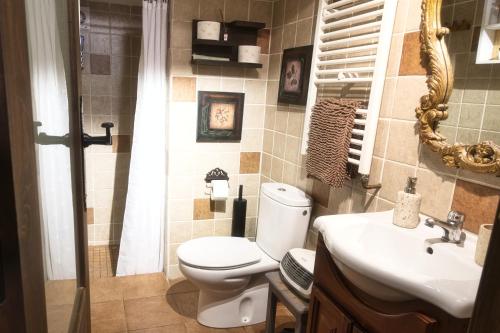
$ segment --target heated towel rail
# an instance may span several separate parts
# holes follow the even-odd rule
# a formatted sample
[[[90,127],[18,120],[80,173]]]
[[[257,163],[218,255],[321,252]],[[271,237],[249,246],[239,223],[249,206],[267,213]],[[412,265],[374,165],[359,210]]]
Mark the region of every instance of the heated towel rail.
[[[316,100],[327,97],[341,97],[359,99],[365,101],[367,108],[357,109],[348,160],[349,163],[358,166],[358,171],[366,183],[370,170],[387,66],[397,4],[397,0],[319,0],[308,96],[306,107],[305,121],[302,146],[302,154],[306,153],[311,112]]]

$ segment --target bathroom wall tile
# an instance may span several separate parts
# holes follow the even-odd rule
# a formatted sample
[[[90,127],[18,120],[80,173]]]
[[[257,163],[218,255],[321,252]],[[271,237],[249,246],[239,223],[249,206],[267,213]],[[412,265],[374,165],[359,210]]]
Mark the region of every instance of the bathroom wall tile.
[[[329,201],[330,190],[330,186],[321,182],[317,180],[313,180],[312,196],[315,202],[325,207],[328,207]]]
[[[278,106],[276,114],[275,127],[275,131],[283,133],[287,133],[287,126],[289,114],[288,109],[285,108],[281,106]]]
[[[284,157],[286,161],[288,161],[297,164],[299,161],[299,156],[301,145],[301,141],[298,137],[287,136],[286,138],[285,155]]]
[[[94,54],[109,55],[111,52],[110,35],[107,34],[93,33],[92,32],[90,40],[91,46],[91,53]]]
[[[241,151],[258,151],[262,150],[263,142],[263,130],[261,129],[244,129],[242,134],[242,138],[240,148],[241,146]]]
[[[298,137],[302,137],[302,133],[303,129],[305,112],[299,111],[292,111],[288,113],[288,117],[286,131],[287,134],[293,136]],[[280,121],[284,120],[280,111],[279,117],[276,119]],[[278,129],[282,129],[281,127]]]
[[[273,28],[271,31],[271,36],[270,53],[272,54],[276,53],[280,53],[282,49],[283,34],[283,30],[282,26],[277,28]]]
[[[271,174],[271,178],[273,181],[280,182],[282,181],[283,171],[283,161],[280,159],[273,157],[272,159]]]
[[[297,21],[299,0],[285,0],[285,8],[284,19],[285,24],[288,23]]]
[[[214,232],[214,222],[213,220],[210,220],[206,221],[197,221],[197,222],[193,224],[193,235],[192,237],[193,239],[201,237],[213,236]]]
[[[272,25],[273,27],[277,27],[283,25],[284,20],[285,0],[278,0],[273,2],[273,20]]]
[[[269,54],[270,48],[270,29],[262,29],[258,31],[257,40],[257,46],[261,46],[261,53],[264,54]],[[266,2],[259,1],[255,1],[258,2],[264,3]]]
[[[423,169],[419,169],[417,172],[418,183],[417,181],[417,192],[422,194],[421,212],[430,216],[443,220],[445,220],[452,201],[453,191],[455,182],[450,176],[442,175]]]
[[[173,89],[172,94],[173,101],[193,102],[196,101],[196,78],[190,77],[174,77],[172,85]]]
[[[193,75],[194,73],[193,65],[191,63],[191,59],[192,49],[171,49],[170,52],[171,56],[170,57],[170,70],[173,75]]]
[[[262,22],[266,24],[266,27],[270,28],[272,24],[272,16],[273,10],[272,12],[273,2],[255,0],[251,0],[250,3],[250,18],[249,16],[250,21]]]
[[[401,33],[405,31],[406,20],[408,11],[409,1],[410,0],[399,0],[397,3],[397,9],[396,13],[394,26],[393,31],[395,33]]]
[[[91,54],[90,56],[91,70],[91,74],[103,75],[107,75],[111,74],[110,60],[110,56],[109,55],[105,55]]]
[[[306,18],[308,18],[314,16],[315,12],[314,12],[316,0],[299,0],[298,11],[298,19],[300,20]]]
[[[302,20],[297,23],[295,42],[295,47],[297,47],[309,45],[312,43],[313,35],[313,30],[312,32],[313,24],[313,19],[312,17],[307,19]]]
[[[239,177],[239,184],[243,185],[244,187],[244,195],[254,195],[254,196],[258,195],[259,191],[260,183],[260,174],[240,174]]]
[[[268,78],[271,80],[279,80],[280,73],[281,67],[281,58],[282,58],[281,54],[272,54],[274,55],[270,55],[269,62],[269,67]]]
[[[468,79],[465,84],[465,90],[463,96],[462,103],[466,103],[483,104],[485,103],[486,95],[487,87],[488,89],[489,80],[485,79]]]
[[[418,76],[414,76],[398,77],[395,92],[395,96],[405,96],[405,98],[399,98],[393,102],[391,117],[393,118],[415,121],[415,108],[420,105],[420,98],[424,95],[428,94],[428,89],[426,83],[426,76],[420,75]]]
[[[173,3],[173,14],[172,16],[174,20],[184,21],[188,21],[199,18],[199,12],[200,0],[175,0]]]
[[[461,212],[465,214],[465,219],[464,228],[474,233],[478,233],[481,224],[485,224],[494,223],[495,219],[496,211],[500,198],[500,190],[469,182],[458,179],[456,182],[451,209]]]
[[[268,154],[264,153],[262,156],[262,164],[261,171],[262,169],[262,174],[267,177],[271,177],[272,158],[272,156]]]
[[[264,104],[265,102],[266,81],[262,80],[245,80],[245,103],[252,104]]]
[[[110,70],[112,75],[130,76],[131,74],[132,67],[131,62],[132,57],[112,56],[111,59],[111,68]]]
[[[422,57],[420,42],[420,32],[417,31],[404,34],[404,38],[403,43],[401,59],[399,70],[399,75],[426,75],[428,71],[426,63],[426,59]]]
[[[172,23],[171,42],[171,47],[174,48],[188,49],[191,48],[192,30],[192,22],[183,22],[175,21]]]
[[[412,122],[392,120],[390,124],[389,136],[386,157],[391,160],[400,162],[412,165],[416,164],[418,157],[418,152],[419,138],[415,132],[414,123]]]
[[[382,181],[382,187],[380,190],[379,196],[391,202],[395,202],[397,198],[397,192],[403,190],[406,184],[407,178],[411,176],[415,176],[415,168],[405,165],[385,160],[384,165],[383,164]],[[417,188],[421,188],[420,180],[417,185]]]
[[[91,75],[91,84],[90,91],[93,97],[94,96],[107,96],[111,95],[111,78],[110,76],[102,75]]]
[[[462,104],[460,112],[459,122],[459,126],[462,127],[477,129],[481,127],[481,121],[483,117],[483,113],[484,105],[480,104]]]
[[[87,208],[86,213],[87,220],[87,224],[94,224],[94,208],[89,208],[91,207]]]
[[[169,221],[188,221],[193,219],[193,210],[194,204],[192,199],[171,199],[168,203],[168,207]]]
[[[267,86],[266,104],[269,105],[275,105],[277,104],[278,94],[278,81],[268,81]]]
[[[287,162],[284,162],[283,169],[283,183],[285,183],[294,186],[296,185],[296,181],[299,167],[295,164]]]
[[[374,156],[380,157],[384,157],[385,155],[385,151],[389,133],[389,127],[390,121],[388,120],[380,119],[378,122],[377,130],[375,139],[375,143],[373,153]]]
[[[109,33],[110,31],[110,20],[109,13],[104,11],[98,11],[94,10],[91,5],[90,12],[90,29],[92,33]]]
[[[497,105],[487,105],[484,112],[483,126],[482,129],[487,130],[489,130],[499,132],[500,130],[500,105],[496,106]],[[497,142],[499,141],[494,141]]]
[[[289,23],[291,24],[286,24],[284,27],[283,33],[282,48],[284,49],[293,48],[295,45],[295,40],[297,29],[297,23]],[[292,0],[295,1],[297,0]]]
[[[345,185],[339,189],[331,187],[330,190],[329,199],[327,207],[335,214],[342,214],[351,212],[352,199],[351,197],[352,193],[352,189],[349,185]]]
[[[376,209],[376,201],[377,201],[376,197],[364,191],[361,191],[357,189],[353,189],[352,198],[352,204],[351,213],[359,213],[374,212]]]
[[[169,234],[169,243],[181,243],[191,239],[192,234],[193,224],[193,223],[189,221],[187,222],[171,222],[168,224]]]
[[[211,207],[211,200],[209,199],[194,199],[193,202],[193,219],[196,220],[202,220],[213,219],[214,217],[214,213],[212,208]]]
[[[500,79],[492,78],[490,85],[487,101],[487,104],[494,105],[500,105]]]
[[[97,242],[109,242],[112,238],[112,232],[111,225],[107,224],[94,224],[94,241]]]
[[[260,169],[260,155],[262,155],[258,152],[244,152],[240,153],[240,171],[239,169],[240,174],[259,173]]]
[[[229,22],[236,20],[242,20],[246,21],[249,17],[249,0],[225,0],[225,20]]]
[[[91,111],[92,115],[111,115],[112,108],[111,107],[111,97],[109,96],[92,96],[91,99]]]
[[[113,135],[112,138],[112,149],[113,153],[129,153],[131,150],[131,139],[130,135]]]
[[[204,1],[200,1],[200,19],[205,20],[221,21],[220,14],[220,10],[224,11],[224,0],[202,0]]]
[[[386,74],[387,77],[393,77],[398,75],[399,69],[403,42],[404,34],[394,34],[392,37],[390,50],[387,69]]]
[[[422,9],[421,11],[421,1],[417,0],[409,0],[409,7],[408,12],[405,29],[406,32],[417,31],[418,31],[420,27]]]
[[[284,157],[285,150],[286,146],[286,137],[284,134],[280,133],[275,133],[274,138],[273,147],[273,151],[272,149],[273,156],[283,159]]]
[[[218,219],[214,221],[214,236],[230,236],[231,234],[231,219]]]

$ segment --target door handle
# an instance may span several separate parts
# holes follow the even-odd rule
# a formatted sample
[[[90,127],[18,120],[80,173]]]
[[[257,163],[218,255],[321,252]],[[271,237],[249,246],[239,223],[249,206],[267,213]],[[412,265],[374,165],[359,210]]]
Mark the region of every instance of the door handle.
[[[106,135],[102,136],[91,136],[85,133],[82,134],[82,139],[83,147],[85,148],[90,146],[91,145],[112,145],[112,141],[111,130],[114,126],[114,124],[110,122],[106,122],[101,124],[102,129],[104,127],[106,131]]]

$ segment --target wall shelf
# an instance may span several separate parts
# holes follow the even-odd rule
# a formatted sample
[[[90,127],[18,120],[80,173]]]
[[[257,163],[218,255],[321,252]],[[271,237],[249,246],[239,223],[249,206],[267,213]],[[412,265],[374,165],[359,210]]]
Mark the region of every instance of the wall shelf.
[[[203,65],[214,66],[228,66],[246,68],[262,68],[262,64],[254,63],[242,63],[235,61],[222,61],[214,60],[196,59],[192,59],[191,62],[193,64]]]
[[[193,20],[192,25],[192,54],[202,55],[214,57],[229,58],[231,61],[225,61],[201,59],[191,59],[192,64],[215,66],[226,66],[246,68],[262,68],[262,64],[256,63],[238,63],[238,45],[257,45],[258,30],[265,28],[265,24],[260,22],[242,21],[234,21],[221,24],[221,32],[218,40],[209,40],[197,39],[197,22],[200,20]],[[228,34],[228,40],[224,42],[223,37],[225,30]]]
[[[500,64],[500,9],[497,0],[486,0],[484,6],[482,21],[478,46],[476,60],[476,64]]]

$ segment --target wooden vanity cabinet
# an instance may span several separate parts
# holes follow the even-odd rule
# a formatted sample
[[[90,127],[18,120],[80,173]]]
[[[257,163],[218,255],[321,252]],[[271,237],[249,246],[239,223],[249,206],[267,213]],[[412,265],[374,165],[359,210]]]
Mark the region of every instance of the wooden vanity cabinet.
[[[365,293],[350,283],[343,275],[334,262],[320,235],[318,241],[315,263],[314,278],[309,308],[307,332],[312,333],[466,333],[469,320],[456,318],[433,305],[424,301],[416,300],[401,302],[389,302],[376,299]]]

